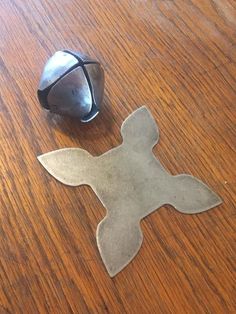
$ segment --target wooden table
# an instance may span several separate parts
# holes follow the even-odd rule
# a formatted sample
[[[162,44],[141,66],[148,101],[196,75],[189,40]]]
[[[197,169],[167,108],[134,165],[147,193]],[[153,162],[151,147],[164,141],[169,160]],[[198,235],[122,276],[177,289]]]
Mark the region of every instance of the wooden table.
[[[1,0],[0,5],[0,148],[0,313],[61,313],[235,313],[236,309],[236,209],[236,152],[236,0],[121,1],[103,0]],[[141,225],[144,235],[144,242],[138,255],[122,272],[112,279],[108,276],[99,254],[95,238],[96,226],[105,214],[105,210],[90,187],[70,188],[59,183],[46,172],[36,159],[36,155],[64,147],[82,147],[94,155],[98,155],[121,143],[120,127],[123,120],[134,110],[145,104],[152,113],[160,128],[161,138],[154,151],[171,174],[189,173],[203,180],[223,198],[224,204],[203,214],[189,216],[181,214],[170,207],[163,207],[145,219]],[[37,86],[44,63],[55,51],[64,48],[69,48],[86,53],[102,62],[106,75],[105,98],[101,114],[90,124],[82,125],[76,121],[46,113],[40,108],[36,94]]]

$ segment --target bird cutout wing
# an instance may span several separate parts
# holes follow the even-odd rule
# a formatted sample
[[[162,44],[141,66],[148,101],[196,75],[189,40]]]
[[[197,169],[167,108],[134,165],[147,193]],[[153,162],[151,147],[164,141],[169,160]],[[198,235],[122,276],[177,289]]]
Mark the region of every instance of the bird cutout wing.
[[[144,106],[143,106],[131,114],[123,123],[121,128],[121,132],[123,140],[123,143],[136,148],[140,150],[147,148],[151,149],[159,140],[159,131],[154,119],[149,110]]]
[[[98,225],[96,238],[100,254],[110,276],[114,276],[126,266],[134,257],[140,249],[143,237],[140,227],[140,220],[165,204],[170,204],[178,211],[188,214],[200,213],[216,206],[222,202],[219,196],[201,181],[189,175],[184,174],[173,176],[168,173],[154,155],[152,149],[159,139],[159,134],[157,126],[151,114],[146,107],[142,107],[130,115],[124,122],[121,128],[123,143],[119,146],[97,157],[91,156],[87,151],[77,148],[62,149],[39,156],[39,160],[49,173],[62,183],[73,186],[87,184],[91,186],[107,210],[107,215]]]
[[[190,175],[182,174],[183,175],[172,176],[171,180],[172,190],[174,192],[169,194],[169,199],[168,204],[173,206],[177,210],[182,213],[189,214],[194,214],[203,212],[221,204],[222,202],[221,198],[204,183],[198,179]]]
[[[92,157],[88,152],[82,149],[78,148],[65,148],[57,150],[38,156],[39,161],[49,173],[59,181],[67,185],[76,186],[90,183],[89,182],[90,170],[89,164],[90,166],[90,161]]]
[[[124,219],[118,214],[111,215],[113,214],[109,214],[98,224],[96,236],[98,247],[100,254],[108,272],[111,277],[115,276],[119,272],[133,259],[138,252],[141,246],[143,240],[143,236],[142,232],[140,228],[139,221],[132,219]]]

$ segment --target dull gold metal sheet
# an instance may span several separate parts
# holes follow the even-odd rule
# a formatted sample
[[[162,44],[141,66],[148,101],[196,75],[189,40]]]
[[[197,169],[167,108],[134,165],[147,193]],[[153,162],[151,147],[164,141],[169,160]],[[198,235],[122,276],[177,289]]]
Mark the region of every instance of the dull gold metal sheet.
[[[114,276],[126,266],[134,257],[141,247],[143,236],[140,226],[140,220],[165,204],[170,204],[177,210],[186,214],[200,213],[218,205],[222,202],[220,197],[199,180],[189,175],[184,174],[173,176],[167,172],[153,154],[152,150],[159,138],[159,132],[152,116],[146,107],[142,107],[130,115],[124,122],[121,128],[123,143],[102,155],[95,157],[84,150],[79,148],[67,148],[58,150],[39,156],[39,160],[49,173],[62,183],[73,186],[84,185],[90,185],[107,210],[107,215],[98,225],[96,234],[98,247],[103,261],[110,276]]]

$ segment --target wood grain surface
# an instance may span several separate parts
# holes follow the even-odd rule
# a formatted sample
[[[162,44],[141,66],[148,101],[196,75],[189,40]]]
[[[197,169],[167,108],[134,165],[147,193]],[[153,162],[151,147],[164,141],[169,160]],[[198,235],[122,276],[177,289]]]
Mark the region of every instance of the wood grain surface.
[[[236,0],[168,0],[164,1],[60,0],[0,0],[0,7],[0,239],[0,314],[11,313],[56,313],[236,313],[236,109]],[[160,128],[161,138],[154,151],[168,170],[173,174],[186,172],[198,177],[214,189],[225,201],[221,206],[202,214],[189,216],[181,214],[170,207],[163,207],[144,219],[141,226],[144,234],[144,242],[138,255],[122,272],[112,279],[108,275],[102,262],[97,248],[95,236],[96,226],[105,214],[105,209],[89,187],[72,188],[59,183],[46,172],[36,159],[37,155],[63,147],[82,147],[94,155],[102,154],[121,142],[120,127],[123,120],[134,110],[145,104],[154,116]],[[63,48],[72,49],[86,53],[102,62],[106,75],[105,98],[101,114],[90,124],[82,125],[77,121],[46,113],[40,108],[36,94],[38,84],[42,69],[46,61],[55,51]]]

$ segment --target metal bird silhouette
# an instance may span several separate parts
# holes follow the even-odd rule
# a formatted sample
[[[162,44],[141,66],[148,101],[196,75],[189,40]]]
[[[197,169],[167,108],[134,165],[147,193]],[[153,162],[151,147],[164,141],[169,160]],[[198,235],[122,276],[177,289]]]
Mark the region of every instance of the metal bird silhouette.
[[[123,123],[121,130],[123,141],[121,145],[95,158],[86,151],[79,148],[67,148],[58,150],[39,156],[38,159],[51,175],[64,184],[72,186],[85,185],[90,185],[107,210],[107,216],[98,224],[96,236],[98,247],[103,261],[110,276],[114,276],[126,266],[134,257],[141,247],[143,236],[140,227],[140,220],[165,204],[171,205],[181,213],[192,214],[199,213],[218,205],[222,202],[220,197],[199,180],[192,176],[184,174],[173,176],[167,172],[153,154],[152,150],[159,138],[159,132],[153,117],[146,107],[142,107],[130,115]]]

